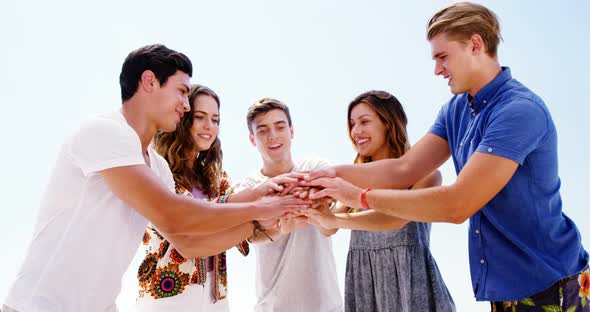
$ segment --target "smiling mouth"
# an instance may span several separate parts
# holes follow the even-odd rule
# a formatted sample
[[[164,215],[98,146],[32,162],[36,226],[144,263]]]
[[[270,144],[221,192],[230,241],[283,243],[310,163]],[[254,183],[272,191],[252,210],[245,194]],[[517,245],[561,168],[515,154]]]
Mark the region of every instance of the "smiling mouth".
[[[271,150],[275,150],[280,148],[281,146],[282,148],[282,144],[276,143],[278,144],[274,144],[267,147]]]
[[[358,147],[359,145],[359,147],[364,144],[370,141],[369,140],[368,138],[364,138],[362,139],[357,139],[356,142]]]
[[[199,137],[206,140],[209,140],[213,137],[210,135],[199,134],[198,137]]]

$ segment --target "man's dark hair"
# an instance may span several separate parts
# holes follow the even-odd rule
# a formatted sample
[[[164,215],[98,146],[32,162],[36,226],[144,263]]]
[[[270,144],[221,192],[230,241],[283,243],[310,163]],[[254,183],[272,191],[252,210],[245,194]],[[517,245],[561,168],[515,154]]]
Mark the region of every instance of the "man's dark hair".
[[[130,53],[126,58],[122,66],[120,75],[121,97],[123,102],[131,98],[137,90],[139,80],[144,71],[151,70],[154,74],[162,86],[166,83],[169,77],[173,75],[178,71],[182,71],[192,77],[192,64],[189,58],[185,55],[179,52],[172,50],[161,44],[155,44],[142,47]]]

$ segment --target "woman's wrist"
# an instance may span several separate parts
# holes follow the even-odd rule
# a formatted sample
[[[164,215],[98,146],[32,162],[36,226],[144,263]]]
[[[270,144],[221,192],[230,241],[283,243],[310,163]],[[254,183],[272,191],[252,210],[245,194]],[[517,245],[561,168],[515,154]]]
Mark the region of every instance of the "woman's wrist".
[[[367,193],[373,189],[370,188],[366,188],[361,192],[360,197],[361,207],[361,211],[367,210],[370,209],[367,200]]]

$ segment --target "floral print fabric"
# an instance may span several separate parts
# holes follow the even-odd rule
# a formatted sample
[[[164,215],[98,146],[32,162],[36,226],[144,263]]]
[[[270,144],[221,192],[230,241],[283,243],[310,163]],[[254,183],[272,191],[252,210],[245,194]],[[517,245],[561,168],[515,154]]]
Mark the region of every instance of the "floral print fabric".
[[[153,226],[149,226],[145,231],[142,242],[146,254],[138,270],[137,276],[139,284],[139,300],[150,298],[155,299],[172,297],[182,293],[190,284],[205,285],[207,271],[205,263],[206,258],[188,259],[182,256]],[[227,287],[226,256],[224,252],[213,257],[213,268],[215,281],[213,290],[215,301],[223,299],[227,296]],[[220,194],[225,194],[211,201],[223,202],[231,192],[229,178],[223,178],[220,185]],[[248,242],[244,241],[236,246],[245,257],[249,252]],[[176,191],[178,195],[193,196],[188,190],[177,186]]]
[[[590,271],[587,265],[586,268],[579,273],[565,278],[559,281],[547,289],[528,298],[516,301],[498,302],[491,302],[492,312],[535,312],[539,311],[544,312],[590,312],[590,275]]]

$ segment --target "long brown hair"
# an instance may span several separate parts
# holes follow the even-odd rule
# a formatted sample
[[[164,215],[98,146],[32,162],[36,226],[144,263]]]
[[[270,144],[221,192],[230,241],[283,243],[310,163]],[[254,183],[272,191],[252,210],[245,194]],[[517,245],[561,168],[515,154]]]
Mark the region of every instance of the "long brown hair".
[[[160,131],[156,134],[152,143],[155,150],[166,159],[172,172],[176,185],[184,188],[190,192],[195,186],[211,197],[219,196],[219,186],[223,171],[222,168],[222,161],[223,155],[219,138],[217,136],[208,150],[199,152],[197,157],[196,144],[190,132],[194,119],[195,99],[200,95],[207,95],[213,97],[217,103],[218,109],[220,108],[220,103],[218,95],[208,87],[200,85],[192,85],[190,91],[189,98],[190,112],[185,114],[174,132],[166,132]]]
[[[386,125],[386,135],[389,149],[393,158],[398,158],[405,154],[410,147],[406,128],[407,124],[407,118],[402,106],[398,99],[388,92],[382,91],[369,91],[358,96],[349,104],[347,117],[348,129],[348,134],[357,153],[354,163],[364,163],[372,161],[371,157],[364,157],[358,154],[358,148],[352,135],[351,112],[354,107],[362,103],[369,105],[377,114],[382,122]]]

